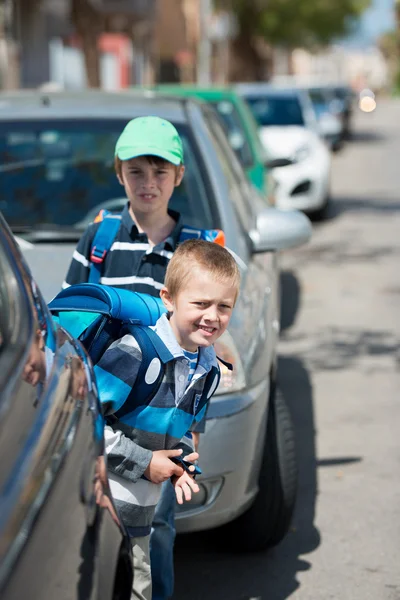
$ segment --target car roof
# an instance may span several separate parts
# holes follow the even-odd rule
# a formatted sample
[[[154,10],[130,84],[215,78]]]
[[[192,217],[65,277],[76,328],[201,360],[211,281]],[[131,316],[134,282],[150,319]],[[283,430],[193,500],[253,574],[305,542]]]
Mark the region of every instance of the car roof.
[[[65,118],[63,119],[100,118],[108,119],[119,118],[128,120],[133,117],[150,114],[162,117],[175,123],[184,123],[188,121],[185,109],[185,102],[194,102],[196,101],[168,95],[164,97],[160,94],[148,90],[140,92],[129,91],[119,92],[109,92],[97,90],[88,90],[76,92],[45,92],[36,90],[34,91],[8,92],[0,92],[0,120],[12,120],[24,118],[29,120],[52,119]]]
[[[260,82],[261,83],[256,82],[254,83],[239,83],[235,85],[235,89],[237,90],[239,94],[246,96],[247,95],[255,95],[253,96],[269,94],[269,96],[286,97],[290,98],[297,97],[302,93],[300,89],[296,87],[282,86],[278,86]]]
[[[175,93],[181,96],[190,97],[198,97],[210,101],[217,101],[225,99],[235,101],[238,95],[234,88],[221,86],[209,86],[211,87],[204,86],[188,85],[160,84],[155,87],[156,91],[171,93]]]

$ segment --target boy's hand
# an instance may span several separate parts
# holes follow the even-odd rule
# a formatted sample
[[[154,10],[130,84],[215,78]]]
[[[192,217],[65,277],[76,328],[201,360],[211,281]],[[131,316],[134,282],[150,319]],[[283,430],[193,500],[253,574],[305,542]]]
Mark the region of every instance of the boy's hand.
[[[163,482],[174,476],[178,478],[181,477],[184,472],[183,468],[174,463],[169,457],[181,456],[183,450],[179,449],[177,450],[166,450],[154,451],[150,462],[144,473],[147,479],[158,484]]]
[[[176,497],[178,504],[183,504],[184,499],[188,502],[192,496],[192,492],[196,493],[199,492],[199,487],[192,476],[186,471],[179,477],[173,477],[172,480],[175,490]],[[199,455],[196,451],[185,456],[184,458],[186,462],[194,462],[199,459]],[[193,467],[189,467],[190,470]],[[193,468],[194,471],[194,465]]]
[[[182,458],[187,462],[191,462],[193,463],[199,459],[199,455],[196,450],[193,452],[183,457]],[[195,468],[189,467],[189,470],[195,470]]]
[[[184,499],[188,502],[192,496],[192,492],[197,493],[200,489],[195,481],[189,473],[185,471],[180,477],[173,477],[172,482],[174,486],[175,490],[176,497],[178,504],[183,504]],[[187,460],[187,457],[184,458]]]

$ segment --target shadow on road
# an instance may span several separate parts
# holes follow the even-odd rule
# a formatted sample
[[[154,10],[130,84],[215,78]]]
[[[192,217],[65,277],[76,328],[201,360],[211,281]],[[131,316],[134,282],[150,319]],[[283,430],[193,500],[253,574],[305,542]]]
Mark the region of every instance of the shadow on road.
[[[396,258],[400,254],[400,250],[399,246],[392,243],[386,243],[386,240],[381,240],[377,243],[372,239],[363,239],[358,229],[356,228],[346,231],[346,235],[337,240],[326,239],[322,236],[316,241],[312,245],[308,245],[300,249],[292,262],[292,266],[295,270],[304,265],[318,264],[319,265],[323,264],[328,267],[333,266],[337,267],[342,264],[347,266],[353,264],[360,265],[364,263],[375,263],[376,265],[390,257]],[[323,227],[322,223],[319,227]]]
[[[372,130],[353,130],[351,134],[346,138],[346,143],[354,144],[357,143],[364,143],[368,142],[375,143],[384,141],[386,138],[386,136],[382,134]]]
[[[179,537],[176,546],[176,580],[174,600],[250,600],[286,600],[299,586],[297,573],[312,568],[311,561],[303,557],[317,548],[321,542],[320,535],[314,524],[317,489],[317,464],[312,383],[304,364],[296,356],[281,356],[279,360],[278,369],[280,386],[292,413],[296,437],[299,468],[299,483],[297,503],[291,530],[281,544],[267,553],[243,554],[217,550],[209,534],[195,534]],[[301,292],[299,283],[293,272],[283,272],[282,277],[282,296],[285,300],[282,305],[282,325],[285,330],[294,324],[300,302]],[[237,542],[240,549],[240,538]]]
[[[307,335],[308,346],[301,353],[302,359],[306,360],[308,366],[313,372],[349,369],[362,369],[370,374],[374,372],[383,372],[397,370],[400,360],[400,340],[394,331],[386,330],[377,331],[345,326],[339,327],[325,326]],[[392,293],[397,296],[400,291],[394,290],[385,290],[381,293]],[[304,335],[296,339],[304,339]]]
[[[357,212],[382,214],[393,213],[398,213],[400,210],[400,199],[396,198],[387,198],[385,199],[383,194],[378,194],[380,195],[369,197],[367,196],[357,197],[335,196],[332,200],[327,211],[325,220],[328,220],[336,218],[342,214],[348,212]]]

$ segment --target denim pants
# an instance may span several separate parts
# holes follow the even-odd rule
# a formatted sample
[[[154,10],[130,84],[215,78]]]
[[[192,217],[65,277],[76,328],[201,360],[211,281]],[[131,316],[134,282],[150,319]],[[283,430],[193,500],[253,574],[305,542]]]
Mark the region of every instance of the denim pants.
[[[176,533],[175,526],[175,507],[176,499],[174,487],[169,479],[162,484],[161,496],[157,505],[153,521],[150,540],[150,557],[152,580],[152,600],[166,600],[172,596],[174,585],[174,567],[173,550]]]

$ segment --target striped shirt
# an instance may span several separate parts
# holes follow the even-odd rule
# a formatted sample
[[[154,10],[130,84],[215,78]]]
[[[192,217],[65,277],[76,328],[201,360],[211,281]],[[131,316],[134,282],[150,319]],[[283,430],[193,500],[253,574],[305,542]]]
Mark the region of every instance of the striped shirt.
[[[198,360],[198,351],[194,352],[190,352],[186,350],[183,349],[183,352],[188,361],[189,371],[187,381],[188,385],[189,385],[196,370],[196,368]]]
[[[178,243],[182,224],[180,214],[169,209],[168,214],[176,221],[176,225],[170,235],[162,242],[151,248],[146,233],[140,233],[129,212],[129,203],[127,203],[120,216],[121,224],[111,247],[105,258],[100,283],[151,295],[158,296],[163,285],[167,266]],[[80,240],[74,253],[63,287],[68,287],[73,284],[88,282],[90,269],[90,256],[94,237],[100,223],[91,223]]]

